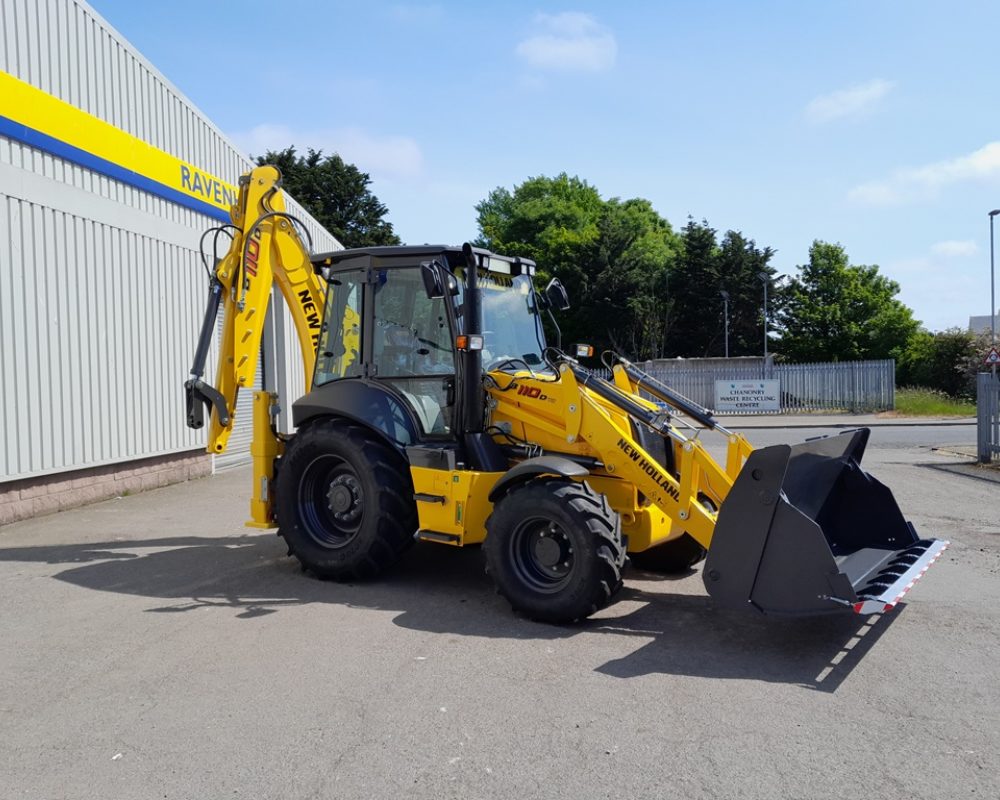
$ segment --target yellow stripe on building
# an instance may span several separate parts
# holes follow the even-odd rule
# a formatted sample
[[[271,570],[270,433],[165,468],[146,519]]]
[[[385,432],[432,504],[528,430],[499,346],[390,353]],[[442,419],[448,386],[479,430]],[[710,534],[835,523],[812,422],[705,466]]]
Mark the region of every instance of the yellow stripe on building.
[[[5,72],[0,71],[0,116],[125,170],[197,201],[227,212],[236,201],[237,189],[233,185],[130,134]]]

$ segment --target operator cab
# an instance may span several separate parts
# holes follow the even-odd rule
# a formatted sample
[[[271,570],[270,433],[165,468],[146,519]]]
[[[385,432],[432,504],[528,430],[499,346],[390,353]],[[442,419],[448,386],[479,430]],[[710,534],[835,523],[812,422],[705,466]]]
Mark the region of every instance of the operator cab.
[[[536,267],[530,260],[500,256],[481,249],[440,246],[360,247],[313,256],[313,266],[327,278],[328,286],[312,391],[292,406],[296,426],[332,408],[376,427],[400,448],[427,441],[452,441],[471,426],[462,422],[463,380],[468,372],[466,355],[456,349],[457,337],[474,333],[482,335],[482,350],[477,356],[483,370],[548,372],[544,359],[545,341],[539,310],[543,304],[531,281]],[[478,261],[477,280],[481,325],[470,325],[467,292],[469,258]],[[469,413],[482,416],[482,407]]]

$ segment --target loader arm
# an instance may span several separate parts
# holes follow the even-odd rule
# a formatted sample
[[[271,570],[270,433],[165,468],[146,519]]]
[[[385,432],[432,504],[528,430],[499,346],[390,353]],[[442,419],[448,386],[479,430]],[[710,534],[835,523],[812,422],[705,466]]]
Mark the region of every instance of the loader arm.
[[[634,383],[627,382],[627,373],[619,367],[614,371],[619,383],[613,384],[595,379],[585,371],[568,363],[561,366],[561,380],[577,387],[581,412],[579,430],[583,438],[598,454],[608,473],[632,484],[671,520],[671,537],[676,536],[678,529],[688,533],[706,549],[710,549],[717,517],[716,511],[699,501],[699,495],[707,493],[718,509],[725,500],[742,465],[751,448],[741,436],[730,436],[730,462],[724,468],[708,453],[698,439],[685,436],[663,418],[658,430],[670,440],[679,444],[680,454],[676,477],[640,444],[620,416],[610,413],[608,405],[624,410],[633,419],[655,421],[657,414],[642,402]],[[632,542],[629,549],[643,549],[658,542]]]
[[[216,264],[211,280],[209,299],[190,379],[186,383],[189,427],[198,428],[204,425],[203,406],[210,410],[207,451],[214,454],[224,453],[233,429],[238,393],[253,387],[268,308],[274,286],[280,290],[294,322],[304,366],[306,390],[311,386],[322,322],[326,283],[310,262],[310,250],[301,237],[294,218],[286,212],[279,170],[272,166],[257,167],[241,178],[238,201],[230,210],[232,239],[226,255]],[[275,458],[282,452],[282,444],[272,425],[277,396],[265,391],[255,392],[252,451],[254,466],[254,487],[249,526],[273,527],[269,489]],[[221,343],[214,387],[203,382],[203,374],[220,307],[223,315]]]
[[[727,430],[706,410],[618,356],[611,382],[599,377],[567,356],[559,356],[557,381],[541,381],[531,375],[517,376],[518,392],[500,384],[493,392],[495,418],[548,453],[565,450],[597,461],[587,481],[610,497],[628,531],[628,552],[640,553],[688,535],[708,552],[702,577],[710,594],[722,604],[776,614],[818,614],[850,609],[860,614],[890,610],[947,546],[946,540],[921,539],[902,515],[889,489],[859,467],[870,432],[863,428],[795,444],[754,449],[739,435]],[[723,467],[710,455],[676,412],[728,438],[727,462]],[[657,436],[646,437],[644,429],[664,438],[670,457],[654,455]],[[633,487],[633,499],[622,493],[622,487]]]

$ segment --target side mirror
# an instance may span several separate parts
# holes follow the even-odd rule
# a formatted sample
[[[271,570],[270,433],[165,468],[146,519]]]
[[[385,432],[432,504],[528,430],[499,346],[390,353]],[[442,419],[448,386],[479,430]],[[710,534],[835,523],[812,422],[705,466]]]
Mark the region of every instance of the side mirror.
[[[445,297],[445,288],[438,262],[435,261],[421,263],[421,274],[427,296],[430,299],[436,299]]]
[[[544,296],[550,308],[559,311],[563,311],[570,308],[570,303],[567,291],[558,278],[553,278],[544,290]]]

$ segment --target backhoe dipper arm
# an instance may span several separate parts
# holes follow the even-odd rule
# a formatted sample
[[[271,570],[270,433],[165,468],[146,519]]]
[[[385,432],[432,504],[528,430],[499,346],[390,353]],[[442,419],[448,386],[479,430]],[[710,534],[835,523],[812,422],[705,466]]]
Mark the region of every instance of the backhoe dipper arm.
[[[274,166],[257,167],[241,178],[238,200],[229,213],[236,231],[227,253],[216,265],[190,379],[185,385],[188,393],[188,425],[198,429],[203,423],[201,403],[212,409],[207,450],[214,453],[224,453],[232,427],[239,390],[253,385],[259,357],[262,334],[273,286],[277,284],[292,315],[299,340],[305,370],[306,390],[311,385],[321,324],[326,282],[313,270],[308,248],[296,229],[293,218],[286,211],[280,187],[280,173]],[[222,338],[214,387],[204,383],[202,377],[220,306],[223,312]]]

